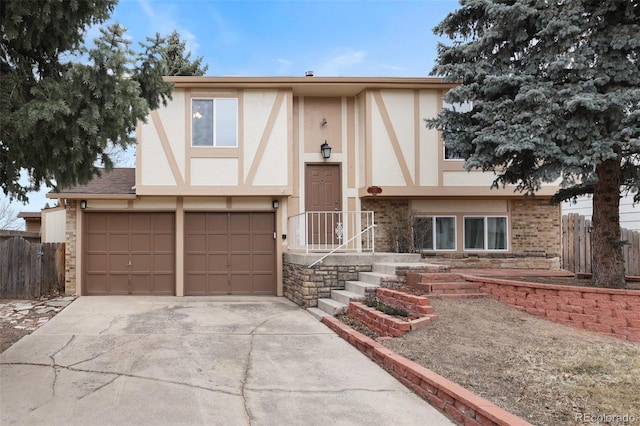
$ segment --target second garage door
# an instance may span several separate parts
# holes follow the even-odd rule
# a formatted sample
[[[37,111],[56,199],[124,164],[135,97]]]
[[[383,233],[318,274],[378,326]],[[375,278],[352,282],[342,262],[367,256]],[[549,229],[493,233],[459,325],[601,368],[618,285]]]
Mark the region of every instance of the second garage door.
[[[275,243],[274,239],[275,217],[272,212],[229,212],[225,213],[185,213],[185,278],[184,287],[185,295],[210,295],[233,294],[274,295],[276,291],[275,280]]]

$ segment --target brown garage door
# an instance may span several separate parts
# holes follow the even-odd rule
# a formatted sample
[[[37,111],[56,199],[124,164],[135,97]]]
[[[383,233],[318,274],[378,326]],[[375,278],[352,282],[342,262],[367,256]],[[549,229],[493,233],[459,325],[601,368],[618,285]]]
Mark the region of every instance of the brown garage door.
[[[174,213],[86,213],[84,217],[85,228],[84,255],[83,294],[90,295],[156,294],[161,295],[173,295],[175,287],[175,238]]]
[[[275,281],[275,243],[274,239],[275,223],[274,213],[269,212],[234,212],[230,213],[185,213],[185,295],[209,295],[232,294],[274,295],[276,290]]]

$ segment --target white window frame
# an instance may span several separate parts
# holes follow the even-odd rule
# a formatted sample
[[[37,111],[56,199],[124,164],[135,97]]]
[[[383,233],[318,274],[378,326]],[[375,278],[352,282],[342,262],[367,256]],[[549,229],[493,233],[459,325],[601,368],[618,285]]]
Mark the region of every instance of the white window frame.
[[[238,98],[224,97],[192,97],[190,104],[190,129],[191,133],[190,142],[192,148],[232,148],[230,149],[238,148],[239,144],[239,130],[238,132],[239,120],[238,114],[239,108],[239,102]],[[193,117],[195,119],[194,106],[194,101],[208,101],[212,102],[213,120],[213,128],[211,145],[194,145]],[[235,135],[235,145],[218,145],[217,142],[217,105],[216,105],[219,100],[231,100],[235,101],[235,127],[234,131]]]
[[[463,251],[468,252],[505,252],[509,251],[510,242],[509,229],[509,217],[504,215],[464,215],[462,223],[463,245]],[[505,249],[487,249],[489,240],[488,237],[488,219],[499,218],[505,220]],[[466,221],[468,219],[483,219],[483,248],[479,249],[473,248],[467,248]]]
[[[437,215],[421,214],[414,217],[422,219],[431,218],[432,224],[433,235],[432,236],[432,248],[415,247],[415,249],[421,252],[433,251],[444,252],[453,252],[457,251],[457,219],[455,215]],[[438,249],[437,246],[436,218],[444,218],[453,220],[454,227],[454,231],[453,240],[454,244],[452,249]]]

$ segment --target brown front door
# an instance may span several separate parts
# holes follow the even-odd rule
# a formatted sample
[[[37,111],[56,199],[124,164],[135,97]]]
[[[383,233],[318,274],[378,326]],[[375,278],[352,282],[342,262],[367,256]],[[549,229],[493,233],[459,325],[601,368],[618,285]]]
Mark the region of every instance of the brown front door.
[[[340,166],[336,164],[322,164],[320,165],[307,165],[305,176],[305,211],[310,212],[341,212],[342,208],[341,199],[341,185]],[[333,245],[340,243],[335,229],[341,221],[341,213],[313,213],[308,216],[308,237],[312,245]]]
[[[237,212],[197,213],[185,213],[185,295],[211,295],[234,294],[272,295],[276,294],[275,277],[275,217],[273,212]]]
[[[83,295],[105,295],[146,294],[173,295],[175,286],[174,262],[175,230],[173,213],[85,213],[84,266]]]

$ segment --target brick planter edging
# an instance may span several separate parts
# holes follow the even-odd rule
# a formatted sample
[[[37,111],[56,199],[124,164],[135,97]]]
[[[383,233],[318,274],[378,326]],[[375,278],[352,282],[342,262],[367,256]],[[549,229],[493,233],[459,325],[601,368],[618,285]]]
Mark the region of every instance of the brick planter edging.
[[[424,367],[395,353],[381,344],[360,333],[333,317],[325,316],[321,321],[341,337],[383,368],[402,383],[439,410],[456,423],[473,426],[485,425],[506,426],[531,426],[531,424],[460,386]]]
[[[348,312],[350,316],[365,324],[372,330],[381,336],[392,337],[400,337],[410,330],[415,330],[428,324],[437,319],[437,315],[432,315],[433,309],[429,304],[429,299],[426,297],[413,295],[398,291],[385,288],[377,288],[375,294],[379,301],[387,305],[406,311],[416,319],[408,320],[400,319],[379,311],[378,310],[363,303],[355,301],[350,302],[348,308]]]
[[[565,325],[601,333],[635,342],[640,342],[640,290],[631,290],[570,286],[534,283],[461,274],[467,280],[481,283],[481,289],[503,303],[525,312]]]

